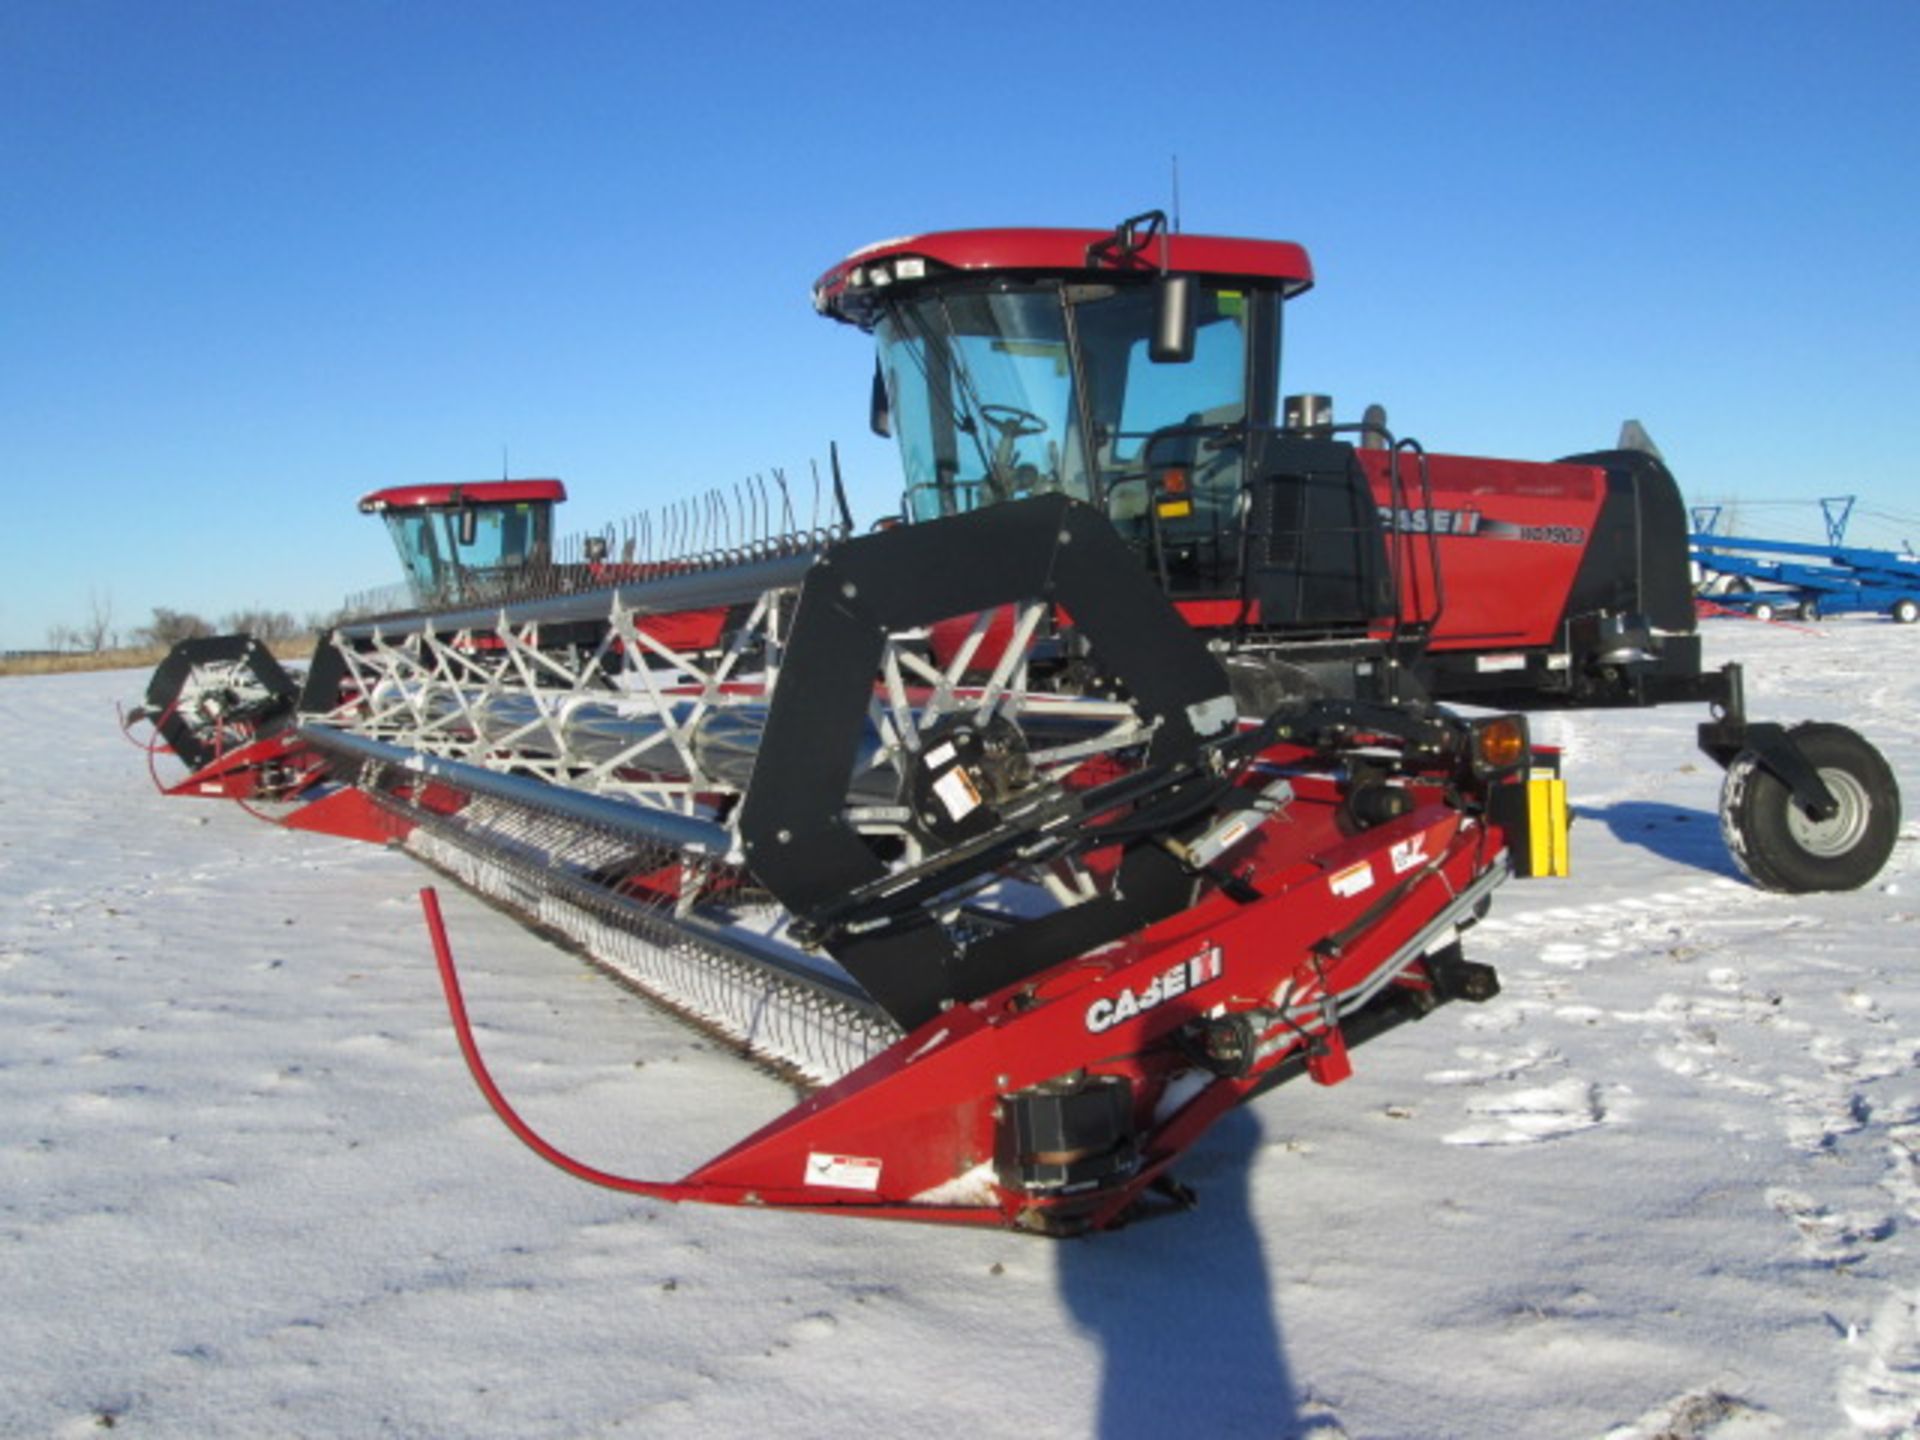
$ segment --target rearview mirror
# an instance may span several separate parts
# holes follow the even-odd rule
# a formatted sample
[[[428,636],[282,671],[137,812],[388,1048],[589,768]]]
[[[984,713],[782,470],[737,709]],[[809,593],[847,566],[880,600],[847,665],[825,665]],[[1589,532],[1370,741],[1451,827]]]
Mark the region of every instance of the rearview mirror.
[[[478,531],[478,510],[468,507],[460,511],[458,527],[458,542],[463,547],[470,547],[476,542]]]
[[[1156,277],[1153,286],[1153,315],[1149,359],[1155,363],[1188,363],[1193,359],[1195,345],[1194,278],[1191,274],[1162,274]]]

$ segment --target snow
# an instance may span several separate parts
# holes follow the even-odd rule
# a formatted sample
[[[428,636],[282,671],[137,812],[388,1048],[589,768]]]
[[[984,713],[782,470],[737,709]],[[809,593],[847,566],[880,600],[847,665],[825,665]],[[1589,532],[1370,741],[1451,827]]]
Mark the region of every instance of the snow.
[[[1909,820],[1886,874],[1853,895],[1786,898],[1748,888],[1725,857],[1714,817],[1719,772],[1692,747],[1698,709],[1543,717],[1537,731],[1564,744],[1575,807],[1574,878],[1505,885],[1467,953],[1499,968],[1505,993],[1486,1006],[1457,1005],[1363,1047],[1344,1086],[1289,1085],[1230,1118],[1179,1171],[1202,1199],[1196,1212],[1079,1242],[640,1202],[573,1182],[526,1153],[483,1109],[449,1035],[414,895],[426,874],[399,853],[267,828],[232,806],[157,797],[111,716],[144,677],[124,674],[0,680],[0,1434],[178,1436],[847,1436],[964,1429],[972,1440],[1040,1435],[1784,1440],[1920,1435],[1920,829]],[[485,1050],[515,1104],[562,1145],[605,1168],[669,1178],[786,1106],[788,1092],[469,897],[442,891]],[[1744,659],[1756,718],[1844,720],[1870,735],[1920,802],[1920,633],[1862,618],[1807,628],[1710,621],[1709,657]]]

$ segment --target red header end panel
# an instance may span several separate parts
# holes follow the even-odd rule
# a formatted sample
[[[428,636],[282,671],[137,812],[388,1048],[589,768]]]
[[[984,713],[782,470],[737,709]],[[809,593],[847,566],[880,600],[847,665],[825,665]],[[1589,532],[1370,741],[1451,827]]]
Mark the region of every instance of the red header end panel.
[[[1429,456],[1434,547],[1428,546],[1429,523],[1415,460],[1403,454],[1398,498],[1394,495],[1384,451],[1360,451],[1359,456],[1381,507],[1382,520],[1412,566],[1414,584],[1402,586],[1408,611],[1432,611],[1431,555],[1437,550],[1445,605],[1432,642],[1434,650],[1523,648],[1553,644],[1593,536],[1606,492],[1606,474],[1596,467],[1442,455]]]

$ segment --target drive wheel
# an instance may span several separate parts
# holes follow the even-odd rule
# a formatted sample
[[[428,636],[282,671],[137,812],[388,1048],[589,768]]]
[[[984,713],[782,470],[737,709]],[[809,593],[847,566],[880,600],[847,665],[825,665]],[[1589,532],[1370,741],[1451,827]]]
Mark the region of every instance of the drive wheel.
[[[1802,621],[1813,622],[1819,620],[1821,612],[1818,600],[1808,599],[1799,606],[1799,617]]]
[[[1790,789],[1766,767],[1755,750],[1743,750],[1728,768],[1721,797],[1721,827],[1730,851],[1741,871],[1760,888],[1793,893],[1857,889],[1876,877],[1889,856],[1901,822],[1898,787],[1889,765],[1877,750],[1853,730],[1834,724],[1806,723],[1788,732],[1840,805],[1830,819],[1816,822],[1794,803]]]
[[[1893,605],[1890,613],[1897,624],[1912,624],[1920,619],[1920,602],[1912,598],[1902,598]]]

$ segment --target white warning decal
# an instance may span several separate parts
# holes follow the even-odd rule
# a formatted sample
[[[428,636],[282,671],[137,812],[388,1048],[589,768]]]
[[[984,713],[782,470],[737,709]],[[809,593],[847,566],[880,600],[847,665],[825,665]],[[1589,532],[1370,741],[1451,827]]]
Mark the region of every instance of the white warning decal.
[[[807,1185],[875,1192],[879,1187],[882,1165],[881,1159],[813,1152],[808,1154],[804,1179]]]
[[[957,767],[948,771],[932,784],[931,788],[946,810],[950,819],[955,822],[963,820],[981,805],[983,798],[965,769]]]
[[[1363,860],[1332,874],[1329,878],[1329,885],[1333,894],[1342,898],[1350,898],[1373,887],[1375,879],[1370,861]]]

